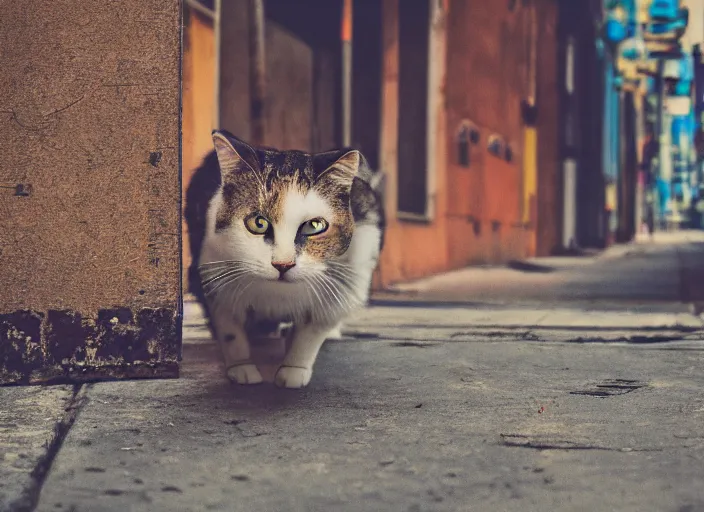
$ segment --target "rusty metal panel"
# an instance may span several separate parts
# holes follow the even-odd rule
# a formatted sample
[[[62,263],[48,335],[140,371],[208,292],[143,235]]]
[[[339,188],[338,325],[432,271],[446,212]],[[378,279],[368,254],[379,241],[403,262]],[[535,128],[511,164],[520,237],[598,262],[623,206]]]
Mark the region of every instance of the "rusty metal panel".
[[[29,0],[4,3],[0,31],[0,260],[0,385],[140,377],[177,377],[181,346],[180,93],[181,17],[179,0],[128,0],[92,2],[81,0]]]

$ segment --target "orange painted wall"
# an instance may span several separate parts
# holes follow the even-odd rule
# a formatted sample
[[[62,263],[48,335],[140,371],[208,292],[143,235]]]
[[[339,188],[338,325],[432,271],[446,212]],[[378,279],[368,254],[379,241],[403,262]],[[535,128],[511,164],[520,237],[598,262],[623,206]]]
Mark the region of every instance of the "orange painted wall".
[[[522,225],[523,191],[522,147],[524,140],[524,127],[520,109],[521,101],[528,93],[529,12],[519,1],[511,12],[505,2],[487,2],[456,0],[445,2],[446,10],[441,28],[445,39],[444,55],[433,55],[433,59],[444,58],[446,63],[440,86],[438,108],[434,114],[439,124],[435,134],[437,143],[434,155],[436,188],[434,217],[428,224],[399,219],[396,210],[397,159],[398,73],[398,0],[384,0],[382,145],[382,167],[387,174],[387,242],[381,262],[377,287],[417,278],[476,263],[496,263],[532,256],[535,228]],[[481,141],[470,148],[470,167],[459,165],[456,134],[463,120],[471,121],[480,131]],[[511,147],[514,157],[508,162],[489,153],[487,147],[489,136],[500,135]]]
[[[215,43],[212,21],[191,10],[184,20],[185,25],[184,30],[182,112],[183,139],[182,146],[182,178],[184,195],[193,172],[200,164],[203,158],[212,148],[211,132],[213,128],[214,115]],[[183,264],[185,269],[190,265],[191,257],[188,242],[187,226],[183,222]],[[187,286],[184,276],[184,287]]]
[[[523,127],[519,105],[528,92],[528,11],[519,1],[511,12],[506,2],[470,2],[462,0],[451,0],[446,33],[448,40],[446,83],[448,135],[445,145],[448,157],[447,181],[449,202],[447,215],[449,220],[448,253],[449,266],[453,268],[475,263],[495,263],[528,256],[530,232],[521,224],[522,209],[522,161]],[[471,146],[469,167],[460,166],[458,157],[457,134],[464,119],[470,121],[478,128],[481,138],[478,144]],[[513,159],[508,162],[489,153],[487,149],[488,139],[494,134],[502,137],[512,147]]]

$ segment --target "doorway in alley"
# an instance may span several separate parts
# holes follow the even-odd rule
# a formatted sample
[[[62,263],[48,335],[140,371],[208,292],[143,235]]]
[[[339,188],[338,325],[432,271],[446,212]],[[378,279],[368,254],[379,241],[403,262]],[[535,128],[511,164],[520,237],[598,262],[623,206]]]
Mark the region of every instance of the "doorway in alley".
[[[342,93],[343,67],[340,34],[343,1],[315,0],[294,3],[289,0],[266,0],[265,5],[266,19],[267,126],[266,145],[282,148],[293,148],[311,151],[324,151],[342,145]],[[381,77],[381,3],[375,0],[354,0],[352,4],[353,20],[351,144],[362,151],[371,165],[376,168],[379,163],[379,152]]]

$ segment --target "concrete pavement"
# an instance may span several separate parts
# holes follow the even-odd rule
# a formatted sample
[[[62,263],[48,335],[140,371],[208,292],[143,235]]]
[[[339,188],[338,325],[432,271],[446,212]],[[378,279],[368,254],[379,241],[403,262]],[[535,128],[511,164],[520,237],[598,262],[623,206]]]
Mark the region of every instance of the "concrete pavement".
[[[37,500],[42,482],[49,468],[51,461],[76,414],[77,410],[73,407],[74,391],[73,386],[54,386],[47,388],[36,387],[26,388],[0,388],[0,510],[31,510]]]
[[[704,230],[658,234],[653,241],[648,238],[636,243],[614,246],[599,254],[587,257],[560,257],[540,258],[511,263],[503,267],[473,267],[395,286],[391,294],[385,294],[383,298],[391,298],[398,293],[416,300],[475,302],[501,304],[540,304],[543,308],[568,304],[574,307],[590,307],[594,305],[603,310],[612,306],[618,310],[626,308],[643,311],[687,311],[691,301],[704,301],[704,267],[700,264],[704,250]]]
[[[696,277],[704,268],[704,250],[696,234],[665,241],[631,245],[591,258],[536,260],[501,269],[471,269],[398,287],[395,293],[377,296],[373,307],[358,314],[345,328],[346,339],[325,344],[310,387],[300,391],[278,390],[267,384],[254,387],[235,387],[224,380],[217,347],[211,342],[196,305],[187,303],[183,374],[179,380],[101,383],[75,388],[0,389],[1,417],[0,510],[145,511],[227,510],[232,511],[619,510],[704,511],[704,322],[691,311],[689,302],[704,286]]]

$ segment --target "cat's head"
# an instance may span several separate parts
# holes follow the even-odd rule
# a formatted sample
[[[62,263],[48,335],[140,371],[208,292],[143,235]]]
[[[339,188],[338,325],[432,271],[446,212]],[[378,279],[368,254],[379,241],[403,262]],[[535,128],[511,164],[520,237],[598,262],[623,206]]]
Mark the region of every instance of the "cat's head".
[[[315,280],[317,274],[326,270],[333,259],[345,253],[349,247],[354,230],[354,221],[350,205],[350,196],[354,179],[366,163],[359,151],[349,149],[316,154],[309,154],[299,151],[281,151],[270,149],[256,149],[224,131],[214,131],[213,138],[221,173],[221,191],[213,205],[215,240],[224,259],[231,256],[239,261],[250,276],[272,281],[295,282]]]

